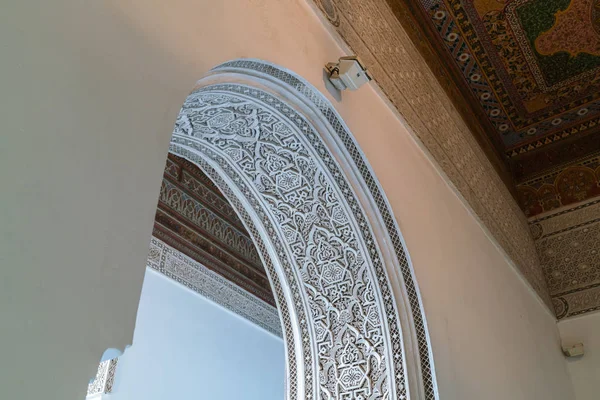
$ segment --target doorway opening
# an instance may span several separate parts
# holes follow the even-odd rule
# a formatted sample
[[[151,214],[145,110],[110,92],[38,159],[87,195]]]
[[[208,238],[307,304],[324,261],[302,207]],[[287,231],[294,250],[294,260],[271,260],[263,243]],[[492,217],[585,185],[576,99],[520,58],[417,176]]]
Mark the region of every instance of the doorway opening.
[[[398,227],[385,196],[357,144],[330,102],[306,81],[287,70],[259,60],[243,59],[222,64],[200,81],[185,101],[176,122],[169,150],[169,161],[181,160],[199,168],[229,202],[254,245],[269,282],[279,314],[286,357],[286,399],[437,399],[430,348],[418,289]],[[177,198],[183,210],[189,209]],[[264,295],[256,288],[255,296]]]

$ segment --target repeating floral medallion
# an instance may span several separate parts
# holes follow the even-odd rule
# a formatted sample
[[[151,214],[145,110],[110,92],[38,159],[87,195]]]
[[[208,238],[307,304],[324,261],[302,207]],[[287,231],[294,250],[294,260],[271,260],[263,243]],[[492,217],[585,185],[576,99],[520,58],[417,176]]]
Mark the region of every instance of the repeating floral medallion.
[[[521,207],[527,216],[531,217],[577,203],[598,197],[600,193],[600,154],[595,154],[590,157],[580,160],[576,163],[552,169],[521,183],[516,187]]]
[[[555,19],[554,23],[550,29],[540,34],[534,42],[535,48],[540,55],[546,56],[550,56],[560,52],[566,52],[572,57],[576,58],[579,54],[584,53],[596,56],[600,55],[600,37],[598,30],[597,1],[593,0],[572,0],[570,4],[564,11],[560,10],[555,13]]]
[[[571,207],[565,207],[530,219],[530,225],[533,233],[536,238],[536,243],[557,317],[562,318],[576,315],[600,309],[600,200],[596,199],[578,204]]]
[[[592,51],[597,23],[598,5],[596,1],[586,0],[576,2],[569,12],[570,0],[388,0],[384,1],[368,0],[359,4],[348,0],[314,0],[327,17],[335,10],[335,29],[350,46],[369,66],[376,81],[459,190],[475,210],[487,206],[476,204],[479,199],[487,197],[486,189],[469,187],[475,193],[468,196],[465,184],[451,165],[464,165],[466,156],[470,151],[469,138],[459,137],[466,134],[473,136],[510,191],[519,183],[550,168],[570,163],[600,150],[600,110],[598,94],[600,57]],[[562,48],[558,51],[536,50],[536,40],[557,30],[562,32],[560,26],[568,26],[578,40],[566,41],[577,49]],[[568,11],[567,15],[576,15],[584,22],[570,25],[557,22],[557,17]],[[499,236],[507,234],[496,227],[488,226],[499,242],[512,241]],[[478,162],[469,160],[468,170],[482,170]],[[501,244],[513,258],[515,251]],[[456,123],[456,114],[461,115],[464,123]],[[488,215],[480,216],[483,221],[489,219]]]
[[[171,152],[198,165],[225,195],[240,217],[255,244],[269,277],[281,315],[288,354],[288,394],[289,398],[352,399],[373,399],[436,398],[429,344],[416,285],[393,217],[382,192],[350,135],[330,104],[308,84],[286,71],[266,63],[250,60],[241,60],[223,64],[188,97],[179,115],[171,143]],[[346,153],[353,165],[345,166],[356,173],[350,181],[345,170],[325,143],[322,135],[335,135],[329,138],[343,145],[336,150]],[[388,274],[399,275],[405,303],[393,296]],[[368,188],[373,203],[364,204],[355,194],[357,178]],[[272,91],[287,91],[303,99],[297,103],[284,102]],[[328,130],[317,130],[307,115],[316,115]],[[413,327],[400,326],[399,310],[407,310],[406,319]],[[407,374],[416,372],[419,385],[410,387]],[[244,83],[227,83],[227,74],[236,74],[235,81]],[[313,111],[306,114],[299,111],[307,102]],[[369,214],[363,208],[374,206]],[[375,220],[366,215],[378,215]],[[223,83],[210,83],[217,79]]]
[[[597,3],[592,0],[523,0],[501,1],[475,0],[420,0],[421,9],[439,37],[439,42],[451,56],[464,79],[460,84],[467,86],[495,130],[493,134],[501,139],[498,150],[509,156],[515,156],[564,139],[569,136],[590,130],[597,131],[596,126],[589,126],[588,120],[600,116],[599,88],[600,82],[600,57],[599,50],[600,36],[596,30]]]

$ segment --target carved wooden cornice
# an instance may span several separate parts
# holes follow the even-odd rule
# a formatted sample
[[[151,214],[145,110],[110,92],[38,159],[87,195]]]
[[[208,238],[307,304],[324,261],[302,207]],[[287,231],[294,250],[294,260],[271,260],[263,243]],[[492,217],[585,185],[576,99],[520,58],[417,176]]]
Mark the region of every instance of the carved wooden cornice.
[[[315,0],[317,5],[341,37],[368,67],[371,74],[384,93],[402,116],[410,132],[421,142],[474,213],[517,267],[528,282],[550,308],[551,303],[546,284],[534,243],[525,217],[507,186],[507,178],[500,161],[493,157],[476,126],[462,118],[453,95],[446,92],[452,85],[441,85],[438,79],[448,76],[446,70],[438,63],[438,68],[432,69],[421,52],[426,45],[425,38],[419,36],[419,30],[414,28],[415,20],[410,17],[410,10],[400,7],[399,3],[382,0],[366,0],[358,2],[349,0]]]

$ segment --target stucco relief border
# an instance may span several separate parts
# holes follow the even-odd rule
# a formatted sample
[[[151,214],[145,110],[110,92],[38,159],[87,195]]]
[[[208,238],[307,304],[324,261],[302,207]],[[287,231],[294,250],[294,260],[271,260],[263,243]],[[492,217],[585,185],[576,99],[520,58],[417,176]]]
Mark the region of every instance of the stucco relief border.
[[[600,267],[600,200],[593,199],[575,205],[562,208],[530,218],[530,228],[536,240],[536,245],[547,281],[556,315],[558,319],[579,315],[600,309],[600,273],[596,273]]]
[[[266,74],[287,84],[313,104],[334,130],[351,159],[354,167],[363,179],[386,228],[397,257],[406,293],[410,303],[411,315],[416,333],[418,344],[421,371],[426,399],[435,399],[435,384],[433,376],[433,369],[424,314],[415,279],[396,220],[382,189],[364,155],[341,118],[327,99],[320,93],[304,80],[291,73],[271,64],[255,60],[236,60],[219,65],[213,70],[220,71],[253,70],[261,74]]]
[[[113,359],[106,360],[100,363],[94,380],[89,383],[86,398],[89,398],[104,394],[108,394],[112,392],[115,378],[118,361],[118,357]]]
[[[302,79],[283,69],[258,60],[239,60],[218,66],[208,80],[223,82],[245,80],[291,92],[300,101],[289,108],[289,103],[276,105],[285,112],[282,117],[297,126],[298,131],[307,133],[305,138],[323,159],[319,161],[330,170],[340,187],[351,189],[355,186],[347,183],[331,158],[320,134],[311,133],[311,125],[306,123],[303,115],[296,113],[295,107],[310,107],[309,115],[313,118],[317,117],[320,128],[335,131],[334,146],[342,146],[341,157],[347,157],[343,163],[351,165],[362,180],[360,192],[366,191],[371,196],[368,200],[377,211],[371,218],[378,218],[385,231],[376,233],[378,246],[370,241],[368,256],[377,260],[381,243],[392,243],[394,263],[399,266],[397,272],[377,269],[377,280],[383,304],[381,311],[388,317],[383,328],[390,331],[393,346],[386,351],[387,357],[396,366],[387,380],[397,381],[394,387],[399,398],[404,398],[408,388],[402,370],[407,367],[412,371],[418,370],[418,377],[410,373],[411,398],[435,399],[437,395],[434,382],[431,355],[420,298],[398,228],[382,191],[347,129],[329,102],[319,93]],[[173,138],[170,151],[200,166],[228,198],[246,225],[251,218],[247,215],[244,208],[254,201],[250,196],[251,189],[243,184],[239,177],[235,177],[235,163],[230,166],[225,165],[221,155],[195,139],[190,120],[182,109],[179,125]],[[274,108],[277,101],[266,92],[253,87],[236,84],[209,85],[200,81],[198,90],[189,97],[192,111],[197,101],[195,93],[233,94],[241,99],[253,99],[260,103],[269,98]],[[305,398],[313,398],[310,389],[312,385],[313,351],[310,346],[286,360],[293,376],[288,384],[295,386],[290,393],[301,386],[307,390]],[[253,237],[271,278],[277,274],[268,260],[270,251],[275,251],[285,268],[284,248],[276,244],[275,249],[267,250],[271,245],[265,246],[259,233],[251,226],[246,226]],[[390,272],[398,284],[393,290],[394,294],[403,298],[410,314],[403,314],[403,332],[401,336],[393,333],[401,325],[396,315],[397,311],[388,282]],[[289,312],[282,309],[284,335],[289,354],[294,354],[293,333],[289,336],[288,331],[298,329],[298,324],[285,319]],[[272,284],[280,308],[285,307],[287,295],[298,298],[293,304],[303,297],[302,290],[293,289],[285,295],[276,279]],[[344,189],[343,194],[358,221],[366,221],[360,203],[348,189]],[[269,218],[258,204],[251,207],[265,226],[261,229],[271,229]],[[294,382],[293,374],[303,370],[307,372],[305,382]],[[293,317],[300,319],[300,327],[304,332],[301,306],[295,306]],[[369,226],[361,222],[362,238],[373,237]],[[412,357],[405,361],[402,354],[402,346],[408,346]],[[217,165],[226,172],[227,182],[212,167]],[[391,262],[390,256],[385,249],[386,264]],[[238,201],[239,195],[244,199],[244,206]],[[239,185],[233,192],[229,185]],[[402,294],[398,292],[401,288],[405,289]],[[383,239],[382,235],[387,235],[389,239]],[[381,261],[377,261],[375,265],[381,265]],[[214,75],[221,75],[218,80]]]
[[[281,325],[277,309],[227,280],[198,262],[192,259],[158,239],[152,236],[147,263],[148,267],[183,285],[264,329],[277,336],[282,337]]]

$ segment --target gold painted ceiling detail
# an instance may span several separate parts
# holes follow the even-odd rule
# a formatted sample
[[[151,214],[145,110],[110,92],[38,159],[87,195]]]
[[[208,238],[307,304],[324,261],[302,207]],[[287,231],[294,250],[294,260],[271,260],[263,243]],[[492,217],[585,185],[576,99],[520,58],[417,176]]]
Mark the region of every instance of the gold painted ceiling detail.
[[[452,82],[441,76],[441,84],[456,86],[460,96],[453,96],[454,101],[462,104],[460,108],[465,119],[476,119],[497,155],[511,172],[512,178],[509,188],[557,166],[569,167],[569,164],[600,151],[600,1],[594,0],[387,0],[390,6],[410,13],[420,27],[418,32],[434,50],[438,58],[428,63],[441,62],[451,70]]]
[[[433,45],[443,52],[463,77],[457,84],[467,86],[473,96],[464,99],[473,106],[484,109],[488,125],[494,128],[489,134],[499,150],[510,157],[528,150],[527,145],[540,142],[544,145],[560,141],[556,134],[568,128],[582,132],[581,125],[600,114],[599,90],[600,80],[600,37],[595,26],[595,0],[514,0],[505,2],[484,0],[419,0],[420,19],[431,28],[428,32]]]
[[[513,261],[540,297],[554,308],[559,318],[600,309],[600,288],[597,227],[600,212],[591,198],[600,195],[600,135],[600,104],[596,104],[600,82],[600,57],[594,54],[594,41],[589,25],[596,31],[599,19],[597,2],[582,2],[594,8],[586,8],[586,28],[577,32],[581,39],[578,52],[571,43],[544,43],[544,38],[560,30],[565,34],[565,25],[554,17],[560,11],[565,13],[558,19],[583,18],[583,5],[577,4],[569,11],[569,1],[516,0],[512,1],[404,0],[315,0],[342,38],[367,64],[377,83],[403,117],[414,135],[421,141],[480,220]],[[512,189],[529,217],[536,240],[522,223],[523,214],[509,194]]]
[[[489,140],[480,124],[474,124],[474,118],[467,119],[461,118],[463,104],[451,101],[461,95],[444,63],[440,63],[429,42],[417,28],[418,24],[413,18],[413,10],[399,7],[383,0],[314,0],[344,40],[368,67],[375,80],[403,118],[414,137],[420,140],[473,212],[488,230],[498,244],[512,260],[532,287],[547,304],[551,305],[535,246],[525,216],[509,191],[505,166],[496,153],[488,153]]]

